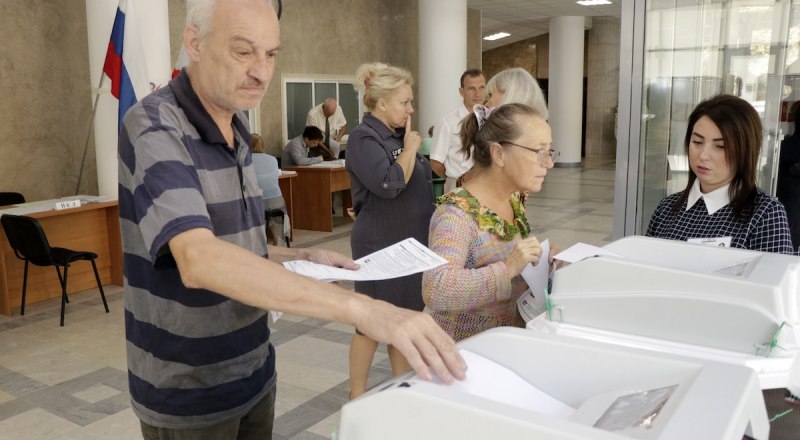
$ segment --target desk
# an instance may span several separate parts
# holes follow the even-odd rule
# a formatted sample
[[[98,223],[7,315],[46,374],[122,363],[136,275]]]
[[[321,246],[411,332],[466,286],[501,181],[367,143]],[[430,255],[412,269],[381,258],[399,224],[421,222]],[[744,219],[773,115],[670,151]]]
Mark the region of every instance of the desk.
[[[283,169],[297,172],[297,180],[294,185],[293,202],[293,208],[295,216],[293,220],[293,227],[299,229],[330,232],[333,230],[331,193],[342,191],[343,199],[343,216],[348,217],[346,210],[352,205],[349,176],[344,166],[288,166]]]
[[[290,223],[290,240],[293,240],[294,219],[293,204],[293,180],[297,177],[297,173],[293,171],[282,171],[279,177],[279,186],[286,205],[287,213]]]
[[[114,200],[87,204],[77,208],[61,210],[51,210],[23,214],[39,220],[51,246],[69,248],[75,250],[95,252],[98,256],[96,263],[102,284],[123,285],[122,254],[118,208],[118,202]],[[21,300],[21,294],[24,269],[24,262],[16,258],[3,231],[0,227],[0,314],[10,315],[12,307],[19,307]],[[30,264],[28,272],[28,282],[26,303],[30,304],[52,298],[61,297],[61,288],[54,268],[37,266]],[[68,294],[93,288],[97,286],[90,262],[79,262],[70,267],[68,282]]]

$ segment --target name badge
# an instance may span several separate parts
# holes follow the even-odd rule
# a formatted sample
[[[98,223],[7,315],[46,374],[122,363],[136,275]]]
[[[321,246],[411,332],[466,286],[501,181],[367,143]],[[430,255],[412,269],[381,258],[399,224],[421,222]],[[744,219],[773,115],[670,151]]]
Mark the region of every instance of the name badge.
[[[695,238],[687,239],[687,242],[700,244],[712,246],[725,247],[730,247],[732,239],[731,235],[726,237],[706,238]]]

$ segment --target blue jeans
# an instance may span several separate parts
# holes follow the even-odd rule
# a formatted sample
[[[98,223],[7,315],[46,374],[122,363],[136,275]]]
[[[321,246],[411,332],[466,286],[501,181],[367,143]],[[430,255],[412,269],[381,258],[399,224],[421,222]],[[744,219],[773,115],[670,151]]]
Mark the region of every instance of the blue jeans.
[[[141,422],[141,428],[144,440],[271,440],[273,427],[276,392],[276,386],[243,417],[234,419],[209,427],[197,429],[172,429],[155,427]]]

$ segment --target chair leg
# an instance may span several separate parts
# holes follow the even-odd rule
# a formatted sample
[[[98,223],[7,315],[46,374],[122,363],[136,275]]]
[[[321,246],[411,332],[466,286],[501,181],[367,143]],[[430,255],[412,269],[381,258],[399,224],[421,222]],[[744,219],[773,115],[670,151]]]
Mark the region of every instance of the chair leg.
[[[24,272],[23,283],[21,303],[20,315],[24,317],[26,298],[26,291],[27,283],[28,267],[29,261],[25,259],[24,268]]]
[[[64,270],[63,279],[62,279],[59,270],[59,279],[61,280],[62,292],[61,311],[60,322],[60,326],[64,326],[65,312],[65,308],[67,300],[67,283],[68,269],[69,265],[65,265]]]
[[[94,273],[100,293],[104,306],[106,313],[109,313],[109,310],[104,292],[102,285],[96,266],[95,259],[90,259],[94,272]]]
[[[66,283],[62,280],[62,276],[60,271],[59,266],[55,266],[58,274],[60,284],[61,283]],[[69,299],[68,295],[65,294],[66,298],[66,303],[69,303]],[[65,267],[65,274],[66,272],[66,265]]]

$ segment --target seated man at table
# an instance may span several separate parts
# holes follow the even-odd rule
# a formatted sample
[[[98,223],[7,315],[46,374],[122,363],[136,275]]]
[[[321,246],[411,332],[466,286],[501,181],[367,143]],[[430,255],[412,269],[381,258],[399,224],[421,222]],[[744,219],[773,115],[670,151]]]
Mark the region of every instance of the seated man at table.
[[[321,162],[324,158],[320,155],[314,156],[310,154],[312,149],[320,147],[331,156],[333,156],[332,152],[323,146],[322,142],[323,136],[322,132],[317,127],[311,126],[306,126],[302,135],[290,140],[286,145],[283,150],[281,162],[281,167],[297,165],[310,165]]]

